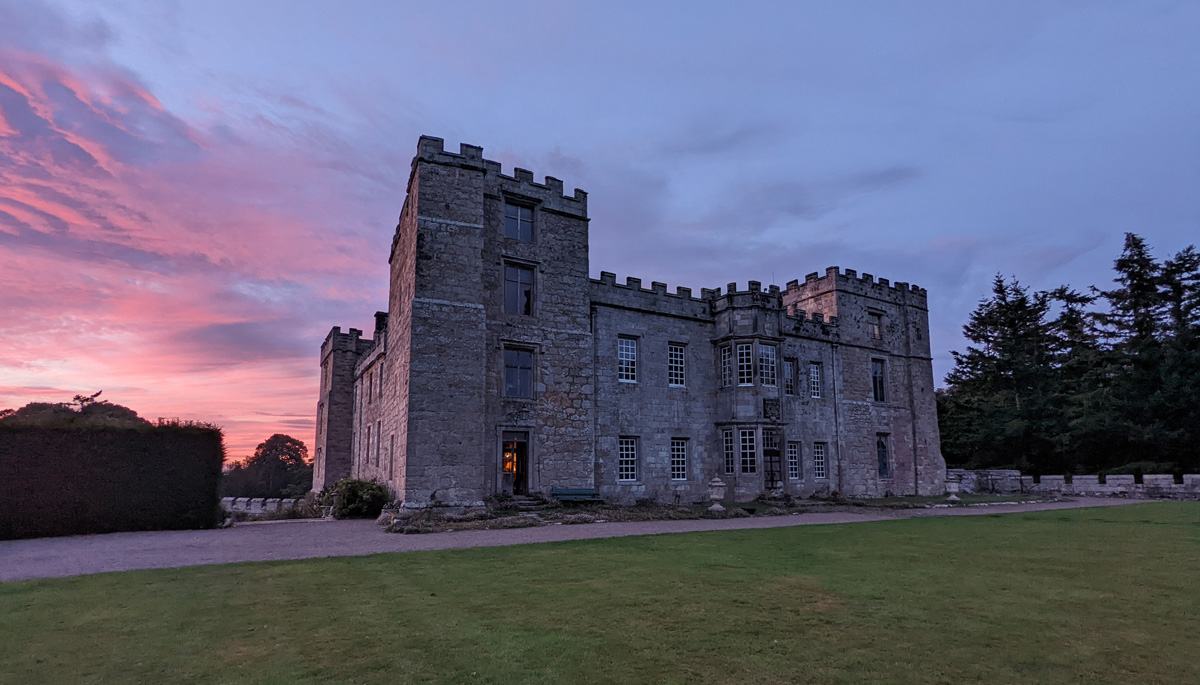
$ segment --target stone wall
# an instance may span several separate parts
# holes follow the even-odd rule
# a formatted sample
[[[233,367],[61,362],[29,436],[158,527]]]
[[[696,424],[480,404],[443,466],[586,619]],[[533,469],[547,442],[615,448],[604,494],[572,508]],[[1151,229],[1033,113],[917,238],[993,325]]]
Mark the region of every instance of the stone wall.
[[[278,511],[285,511],[291,509],[299,502],[303,502],[305,500],[292,498],[243,498],[225,497],[221,499],[222,508],[229,513],[263,514]]]
[[[1024,476],[1017,470],[979,470],[947,469],[947,480],[951,482],[958,481],[960,492],[1007,494],[1027,493],[1090,496],[1122,496],[1126,497],[1200,500],[1200,474],[1185,474],[1179,483],[1172,474],[1145,474],[1138,484],[1134,475],[1109,475],[1102,480],[1099,475],[1044,475],[1039,478]]]

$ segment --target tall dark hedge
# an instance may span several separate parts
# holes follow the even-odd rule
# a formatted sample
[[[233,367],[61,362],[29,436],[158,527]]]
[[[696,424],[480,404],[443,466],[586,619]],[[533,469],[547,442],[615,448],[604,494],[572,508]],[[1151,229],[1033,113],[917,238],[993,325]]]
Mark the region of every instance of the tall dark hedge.
[[[224,449],[222,435],[218,428],[174,425],[133,428],[102,426],[62,427],[0,425],[0,539],[6,539],[147,530],[211,528],[222,520],[218,493]]]

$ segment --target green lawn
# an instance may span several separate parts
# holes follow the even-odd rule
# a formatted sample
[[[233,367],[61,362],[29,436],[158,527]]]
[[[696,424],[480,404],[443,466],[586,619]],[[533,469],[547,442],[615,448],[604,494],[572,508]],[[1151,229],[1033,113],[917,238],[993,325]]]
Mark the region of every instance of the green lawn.
[[[122,573],[0,585],[0,683],[449,682],[961,683],[1200,682],[1200,503],[1152,503],[1124,507],[615,539],[516,547]]]

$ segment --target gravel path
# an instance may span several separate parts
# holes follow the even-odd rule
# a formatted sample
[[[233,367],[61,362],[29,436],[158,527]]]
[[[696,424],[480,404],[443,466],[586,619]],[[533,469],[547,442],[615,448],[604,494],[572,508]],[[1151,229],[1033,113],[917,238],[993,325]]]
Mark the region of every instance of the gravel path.
[[[418,535],[387,534],[375,522],[362,520],[334,521],[308,519],[240,524],[226,530],[132,532],[99,535],[0,541],[0,581],[70,576],[106,572],[253,561],[282,560],[505,545],[701,531],[772,528],[784,526],[852,523],[920,517],[996,514],[1130,504],[1145,500],[1077,498],[1070,501],[962,508],[884,510],[843,510],[759,518],[714,519],[558,525],[504,530],[474,530]]]

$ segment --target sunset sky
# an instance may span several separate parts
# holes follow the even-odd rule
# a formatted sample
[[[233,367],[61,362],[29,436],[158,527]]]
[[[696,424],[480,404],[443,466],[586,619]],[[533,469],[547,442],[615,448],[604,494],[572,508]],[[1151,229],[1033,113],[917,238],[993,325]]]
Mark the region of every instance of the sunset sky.
[[[960,327],[998,272],[1037,287],[1107,285],[1125,231],[1141,233],[1162,257],[1200,239],[1200,2],[661,2],[300,2],[296,0],[55,2],[0,0],[0,409],[95,392],[148,416],[208,420],[225,427],[230,458],[240,458],[276,431],[313,443],[319,344],[332,325],[371,330],[373,312],[387,306],[387,253],[419,134],[484,146],[486,156],[589,191],[592,268],[695,289],[751,280],[780,284],[834,264],[928,288],[938,381],[951,367],[949,350],[963,348]]]

